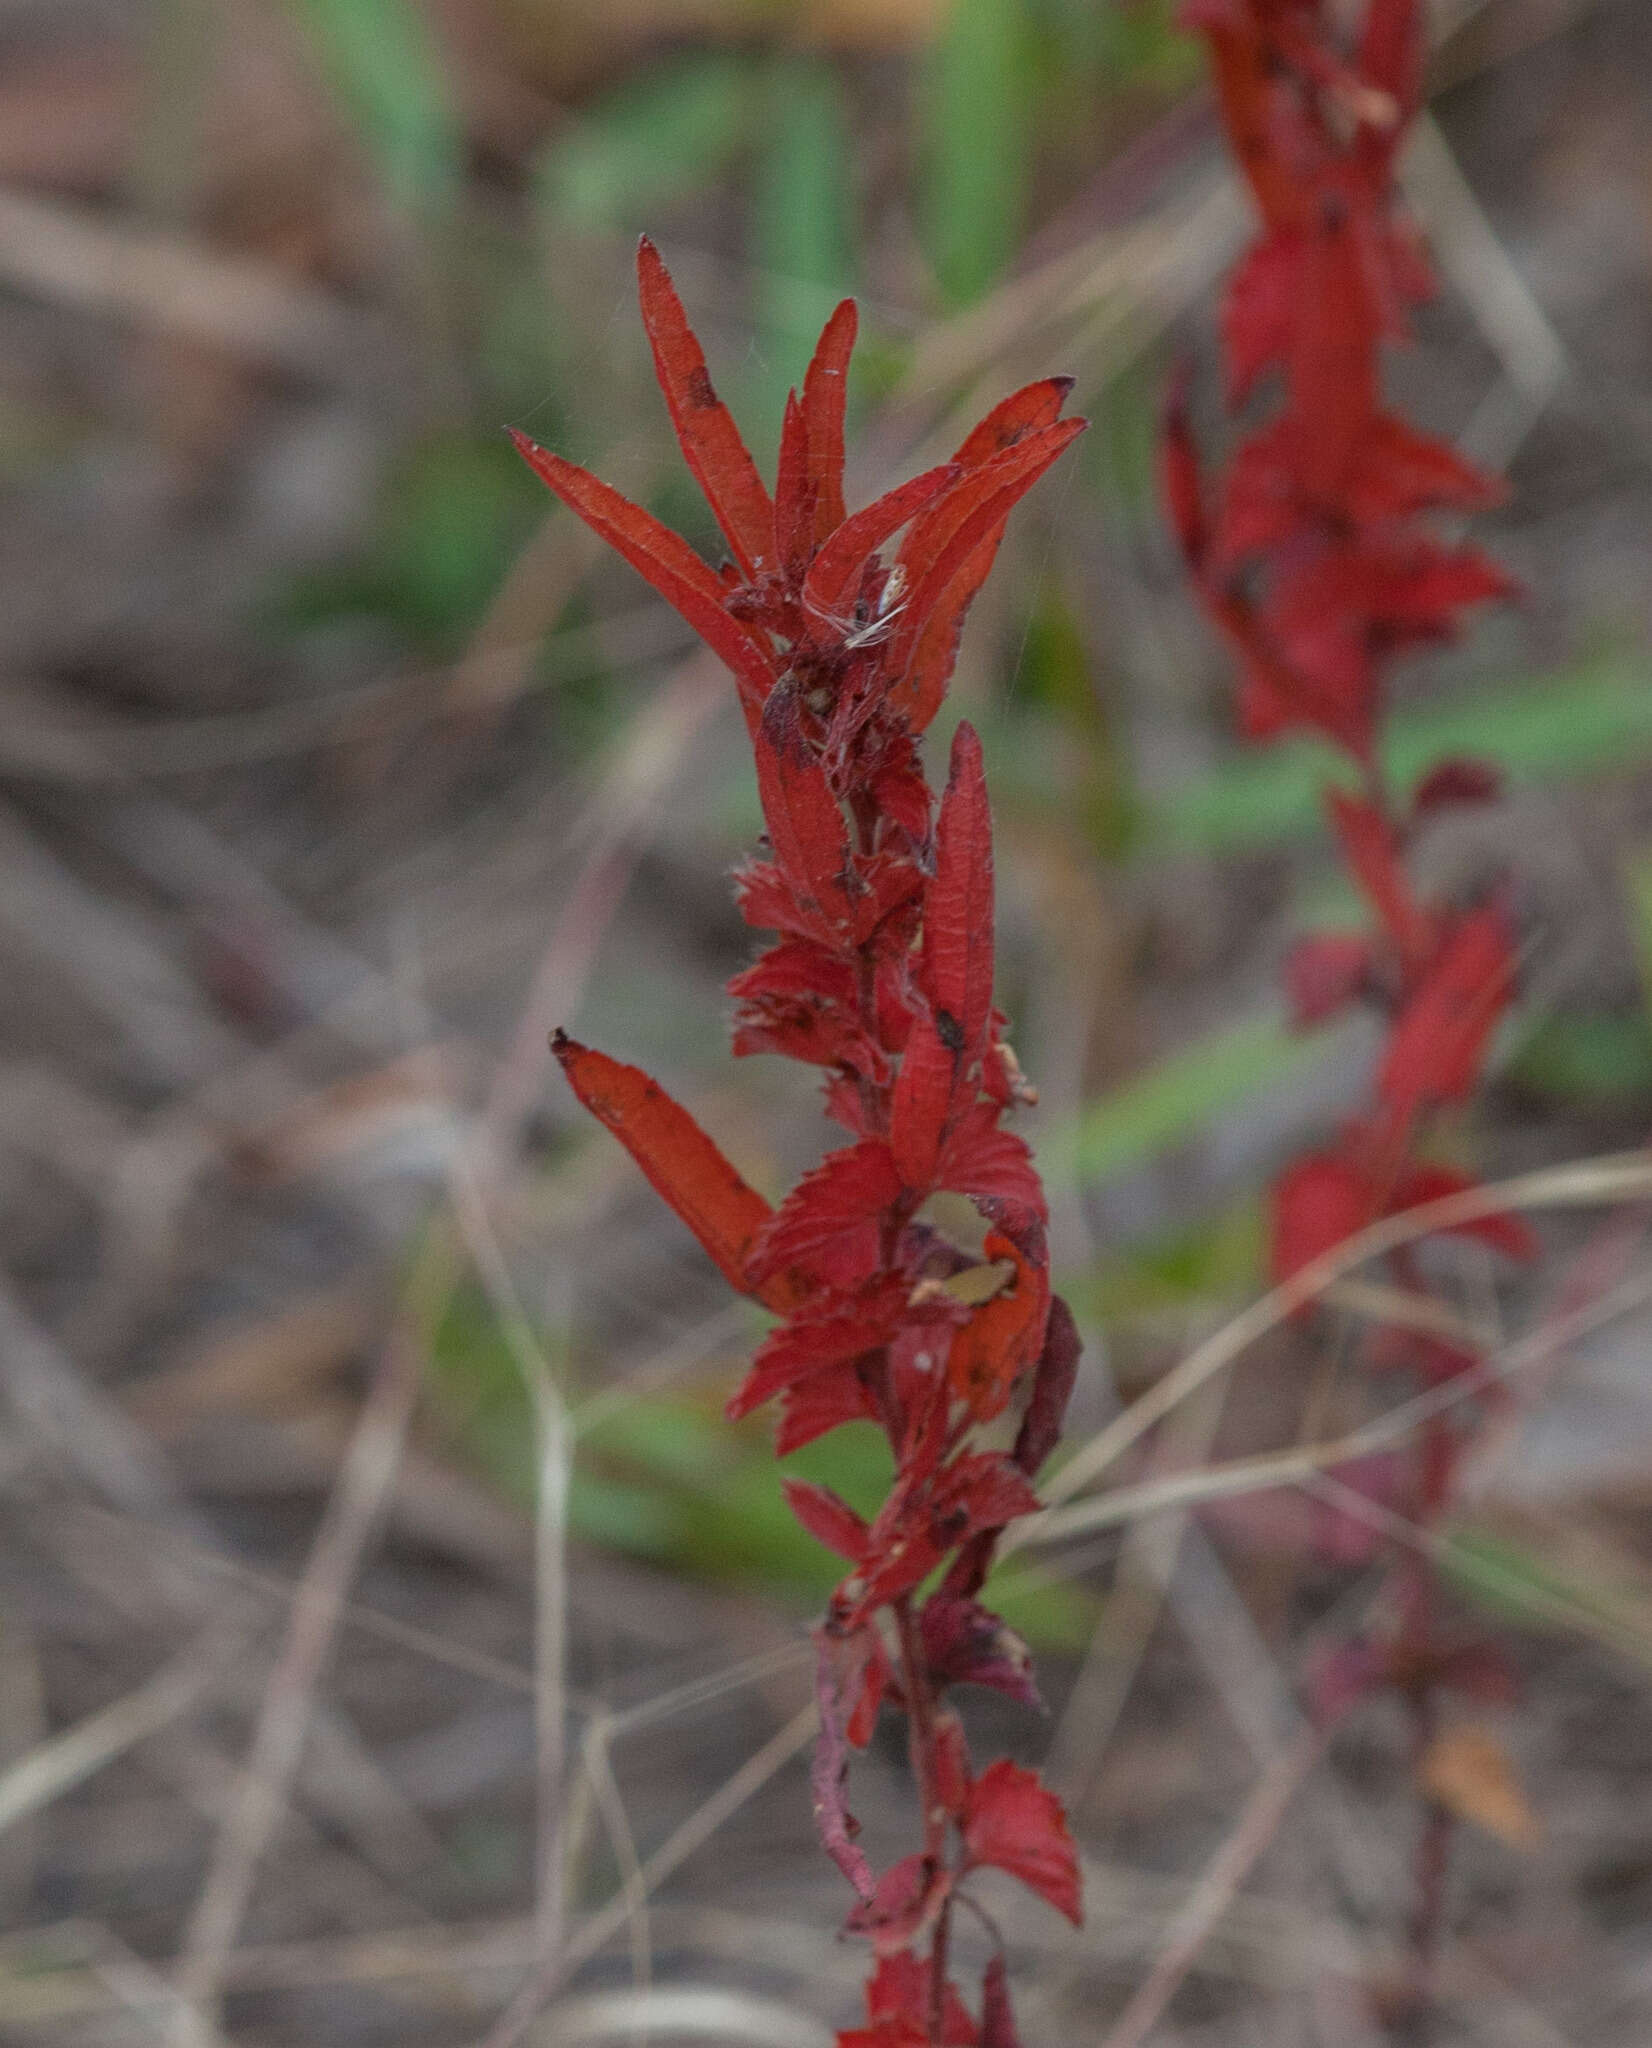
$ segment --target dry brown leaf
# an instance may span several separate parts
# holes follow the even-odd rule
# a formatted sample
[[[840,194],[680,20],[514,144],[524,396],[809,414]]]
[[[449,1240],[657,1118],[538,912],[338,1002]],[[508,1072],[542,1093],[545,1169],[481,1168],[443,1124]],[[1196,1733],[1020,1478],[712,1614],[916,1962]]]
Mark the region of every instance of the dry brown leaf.
[[[1431,1744],[1423,1760],[1421,1775],[1424,1790],[1453,1816],[1476,1825],[1518,1851],[1531,1852],[1542,1839],[1541,1824],[1528,1803],[1508,1753],[1497,1736],[1481,1724],[1463,1723],[1444,1729]]]

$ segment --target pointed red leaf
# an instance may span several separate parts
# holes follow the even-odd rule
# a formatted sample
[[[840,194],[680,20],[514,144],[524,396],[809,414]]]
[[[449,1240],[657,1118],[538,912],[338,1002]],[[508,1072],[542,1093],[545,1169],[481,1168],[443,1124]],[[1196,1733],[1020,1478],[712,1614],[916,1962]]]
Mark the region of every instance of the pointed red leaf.
[[[964,468],[974,468],[1023,441],[1030,433],[1055,423],[1075,380],[1068,376],[1055,376],[1029,383],[997,403],[968,434],[952,459]]]
[[[1076,1852],[1060,1802],[1039,1780],[1036,1774],[1002,1758],[991,1764],[974,1785],[963,1832],[971,1866],[989,1865],[1007,1870],[1077,1925],[1082,1925],[1081,1884]]]
[[[775,1437],[776,1456],[784,1457],[814,1441],[831,1430],[853,1421],[880,1419],[876,1401],[856,1373],[830,1372],[810,1376],[787,1389],[781,1398],[781,1411]]]
[[[788,1504],[800,1524],[821,1543],[852,1563],[858,1563],[865,1552],[870,1529],[864,1519],[827,1487],[789,1477],[783,1480],[783,1490]]]
[[[898,675],[908,670],[923,629],[936,609],[945,605],[955,579],[968,569],[981,544],[1000,532],[1012,509],[1087,425],[1083,419],[1069,419],[1032,431],[1021,441],[958,480],[903,546],[898,560],[906,573],[906,594],[903,613],[890,641],[889,670]]]
[[[903,1186],[886,1142],[872,1138],[832,1153],[802,1180],[759,1233],[746,1265],[752,1283],[759,1285],[795,1264],[812,1270],[838,1239],[878,1224],[889,1207],[899,1199]]]
[[[757,1294],[768,1306],[784,1312],[799,1299],[799,1291],[784,1270],[785,1260],[770,1265],[757,1283],[747,1275],[747,1259],[762,1227],[778,1218],[764,1198],[747,1184],[696,1121],[642,1070],[583,1046],[559,1031],[552,1046],[567,1078],[581,1102],[618,1138],[736,1289]]]
[[[946,1141],[936,1175],[938,1186],[967,1196],[1011,1234],[1021,1237],[1047,1220],[1047,1205],[1028,1145],[1017,1134],[999,1127],[996,1105],[976,1104],[959,1116]]]
[[[1285,359],[1296,306],[1302,244],[1300,234],[1288,231],[1263,236],[1253,243],[1227,282],[1221,305],[1221,326],[1226,362],[1226,398],[1230,409],[1236,410],[1244,404],[1260,374]]]
[[[916,1193],[927,1194],[933,1186],[948,1113],[952,1104],[959,1066],[956,1051],[942,1040],[933,1017],[925,1009],[914,1022],[906,1044],[890,1104],[890,1147],[905,1186]]]
[[[1380,415],[1373,421],[1360,445],[1359,457],[1342,500],[1342,510],[1357,523],[1374,525],[1438,507],[1477,511],[1497,504],[1506,492],[1501,481],[1467,462],[1446,442],[1416,430],[1395,415]]]
[[[1301,1269],[1375,1220],[1375,1200],[1367,1180],[1351,1162],[1335,1155],[1314,1153],[1296,1161],[1276,1180],[1272,1195],[1271,1264],[1274,1283],[1283,1283]]]
[[[771,845],[800,917],[819,939],[831,941],[853,922],[845,883],[851,872],[849,840],[843,814],[827,783],[824,768],[800,728],[795,683],[787,679],[771,691],[754,743],[758,788]]]
[[[813,540],[818,547],[843,523],[846,511],[843,488],[847,372],[857,332],[858,318],[855,302],[847,298],[838,305],[826,323],[805,377],[802,405],[807,431],[809,470],[816,488]]]
[[[727,1403],[726,1414],[734,1422],[795,1383],[849,1364],[888,1343],[900,1319],[904,1294],[897,1288],[871,1300],[830,1305],[824,1312],[800,1314],[771,1333],[760,1347],[744,1382]]]
[[[753,461],[728,410],[717,397],[702,352],[669,275],[654,245],[644,236],[638,250],[639,294],[658,377],[685,460],[700,486],[746,579],[751,582],[772,558],[774,509]]]
[[[568,507],[654,586],[734,673],[749,726],[754,723],[776,674],[772,660],[723,606],[724,588],[686,542],[640,507],[585,470],[540,447],[520,431],[512,430],[512,440],[531,468]]]
[[[774,547],[776,559],[784,575],[792,582],[801,579],[813,552],[815,508],[818,492],[811,474],[807,428],[795,389],[788,394],[784,412],[775,493]]]
[[[949,775],[936,832],[935,873],[924,895],[923,970],[939,1034],[965,1062],[979,1055],[991,1006],[994,951],[991,821],[979,738],[965,721],[954,735]]]
[[[1378,1092],[1395,1115],[1407,1119],[1426,1106],[1464,1099],[1477,1084],[1490,1039],[1512,997],[1515,962],[1511,938],[1501,912],[1493,905],[1463,917],[1445,944],[1424,982],[1397,1019],[1390,1036],[1378,1078]]]
[[[1304,244],[1290,364],[1294,466],[1301,490],[1317,504],[1339,507],[1360,449],[1378,410],[1378,338],[1382,323],[1367,262],[1367,244],[1359,220],[1343,194],[1325,192]]]

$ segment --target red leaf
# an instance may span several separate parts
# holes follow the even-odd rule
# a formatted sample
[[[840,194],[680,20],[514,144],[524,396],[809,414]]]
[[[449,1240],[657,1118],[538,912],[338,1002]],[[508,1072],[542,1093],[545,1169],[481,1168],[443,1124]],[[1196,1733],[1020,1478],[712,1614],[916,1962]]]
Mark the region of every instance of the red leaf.
[[[1424,982],[1395,1022],[1378,1076],[1378,1092],[1395,1115],[1407,1120],[1426,1106],[1465,1098],[1477,1083],[1491,1037],[1512,996],[1515,960],[1506,922],[1497,907],[1488,906],[1463,918],[1441,949]]]
[[[1301,235],[1292,230],[1262,236],[1254,242],[1228,280],[1221,305],[1221,327],[1226,359],[1226,397],[1231,409],[1242,407],[1261,372],[1285,359],[1296,308],[1302,249]]]
[[[1000,1529],[1041,1507],[1036,1494],[1013,1463],[999,1452],[979,1452],[960,1457],[940,1474],[930,1499],[937,1530],[937,1538],[954,1544],[965,1535],[988,1529]]]
[[[1055,423],[1075,381],[1069,376],[1056,376],[1029,383],[996,404],[968,434],[952,458],[960,467],[975,468],[1027,438],[1029,434]]]
[[[877,1223],[902,1192],[902,1184],[887,1143],[872,1138],[832,1153],[803,1179],[757,1235],[746,1264],[751,1283],[760,1286],[772,1276],[796,1265],[812,1271],[838,1240]]]
[[[790,1387],[782,1396],[780,1421],[776,1431],[776,1455],[783,1457],[815,1440],[832,1429],[857,1420],[879,1420],[879,1410],[873,1397],[856,1373],[826,1373],[813,1376]]]
[[[842,812],[828,785],[823,766],[804,738],[799,723],[795,684],[788,679],[771,692],[754,744],[759,795],[777,863],[790,889],[799,919],[809,924],[815,936],[829,942],[850,925],[851,913],[845,883],[851,869],[849,842]]]
[[[852,1363],[889,1342],[905,1302],[898,1288],[886,1291],[882,1301],[833,1303],[820,1313],[803,1312],[768,1335],[755,1356],[745,1381],[726,1405],[728,1419],[736,1421],[797,1382]]]
[[[827,1487],[810,1482],[786,1477],[783,1488],[788,1504],[800,1524],[821,1543],[852,1563],[858,1563],[865,1552],[870,1530],[865,1520]]]
[[[1378,410],[1377,340],[1382,324],[1368,260],[1368,235],[1349,194],[1323,191],[1305,240],[1299,278],[1299,301],[1290,359],[1291,423],[1295,472],[1302,491],[1316,504],[1340,509],[1360,450]]]
[[[936,832],[935,873],[924,894],[923,969],[938,1032],[960,1059],[967,1061],[979,1055],[991,1006],[994,952],[991,820],[979,739],[967,721],[959,725],[953,741],[949,775]]]
[[[1272,1196],[1272,1275],[1276,1284],[1286,1281],[1305,1266],[1375,1220],[1374,1196],[1365,1178],[1351,1162],[1335,1155],[1313,1154],[1294,1162],[1276,1181]]]
[[[1370,942],[1361,935],[1346,933],[1323,933],[1304,938],[1293,945],[1285,963],[1284,978],[1294,1026],[1299,1029],[1318,1024],[1337,1014],[1365,991],[1372,965]]]
[[[724,589],[715,576],[679,536],[589,472],[540,447],[514,429],[511,438],[530,467],[568,507],[654,586],[734,673],[749,726],[754,724],[776,674],[772,660],[723,607]]]
[[[1012,1452],[1015,1464],[1030,1478],[1034,1478],[1058,1442],[1075,1381],[1083,1344],[1070,1308],[1060,1295],[1051,1295],[1043,1345],[1036,1368],[1029,1400]]]
[[[948,585],[927,604],[927,615],[920,618],[910,654],[905,656],[889,701],[914,732],[924,731],[940,705],[953,668],[962,627],[970,605],[994,563],[1011,506],[959,563]],[[969,433],[953,460],[967,469],[978,468],[1032,434],[1054,423],[1072,380],[1054,377],[1026,387],[1000,403]],[[918,520],[902,554],[906,573],[928,545],[922,536],[926,523],[947,516],[945,500]]]
[[[978,2048],[1022,2048],[1011,2008],[1006,1965],[1002,1953],[995,1953],[986,1967],[983,1979],[982,2014]]]
[[[965,571],[982,542],[999,533],[1011,510],[1088,423],[1072,418],[1029,433],[1023,441],[962,477],[903,547],[899,560],[907,575],[907,594],[903,612],[889,643],[888,670],[899,677],[908,669],[923,628],[936,608],[944,604],[955,579]]]
[[[805,612],[831,630],[842,633],[842,613],[853,598],[872,555],[886,540],[957,478],[956,465],[945,464],[919,474],[845,519],[822,545],[806,577],[801,597]]]
[[[908,1037],[890,1104],[890,1147],[904,1183],[913,1192],[927,1194],[934,1185],[943,1134],[956,1085],[959,1063],[955,1049],[944,1043],[928,1010],[918,1015]]]
[[[842,300],[827,321],[805,377],[802,404],[807,433],[810,474],[816,486],[814,541],[817,547],[844,522],[844,426],[848,366],[856,337],[858,318],[854,300]]]
[[[642,1070],[583,1046],[559,1031],[552,1046],[567,1078],[581,1102],[620,1140],[659,1191],[738,1291],[756,1293],[768,1306],[784,1312],[800,1298],[797,1286],[784,1271],[785,1259],[770,1264],[758,1281],[747,1275],[747,1260],[762,1227],[779,1220],[764,1198],[747,1184],[696,1121]]]
[[[811,475],[807,427],[795,390],[789,393],[784,412],[775,495],[774,551],[783,573],[792,581],[801,579],[813,550],[817,488]]]
[[[966,1195],[1011,1234],[1021,1236],[1047,1221],[1047,1206],[1029,1148],[1019,1136],[998,1126],[996,1105],[977,1103],[959,1117],[945,1144],[936,1175],[937,1186]]]
[[[747,580],[752,582],[771,559],[774,513],[767,491],[728,410],[717,397],[703,355],[667,271],[653,244],[645,236],[639,243],[637,262],[641,305],[659,380],[685,460],[700,486]]]
[[[1235,159],[1247,177],[1265,223],[1274,230],[1300,221],[1304,205],[1300,181],[1276,144],[1278,64],[1252,11],[1217,0],[1193,0],[1181,10],[1184,25],[1204,33],[1210,41],[1219,103]]]
[[[1501,482],[1463,460],[1447,442],[1418,432],[1396,416],[1384,414],[1374,419],[1362,442],[1340,509],[1357,522],[1372,525],[1435,508],[1483,509],[1499,502],[1505,493]]]
[[[874,1896],[853,1909],[845,1924],[845,1931],[868,1938],[879,1956],[893,1955],[919,1942],[932,1926],[951,1890],[951,1874],[926,1856],[914,1853],[893,1865],[878,1882]]]
[[[963,625],[970,606],[993,565],[1002,537],[1002,527],[987,535],[961,565],[949,586],[922,621],[913,650],[889,695],[889,704],[915,734],[925,731],[941,705],[955,664]]]
[[[973,1600],[938,1591],[927,1600],[919,1616],[926,1663],[942,1685],[973,1684],[997,1691],[1037,1711],[1043,1708],[1035,1681],[1031,1655],[1023,1639],[997,1616]]]
[[[1077,1925],[1082,1925],[1081,1886],[1077,1857],[1060,1801],[1040,1783],[1036,1773],[999,1758],[975,1782],[963,1832],[971,1868],[988,1865],[1009,1871]]]

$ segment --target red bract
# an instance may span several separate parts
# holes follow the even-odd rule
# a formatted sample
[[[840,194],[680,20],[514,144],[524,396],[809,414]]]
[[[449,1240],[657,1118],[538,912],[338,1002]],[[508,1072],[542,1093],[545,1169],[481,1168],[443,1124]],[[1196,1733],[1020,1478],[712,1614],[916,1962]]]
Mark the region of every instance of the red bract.
[[[1495,502],[1501,489],[1443,442],[1413,428],[1383,404],[1382,348],[1405,338],[1408,308],[1429,291],[1429,276],[1393,188],[1394,161],[1418,105],[1423,23],[1419,0],[1368,0],[1358,33],[1339,39],[1349,12],[1321,0],[1189,0],[1182,18],[1208,41],[1223,120],[1261,218],[1256,239],[1230,280],[1222,311],[1228,405],[1239,407],[1272,376],[1278,399],[1214,480],[1204,478],[1189,421],[1185,372],[1174,382],[1167,411],[1163,466],[1169,515],[1205,608],[1239,662],[1239,726],[1253,740],[1299,726],[1319,730],[1357,764],[1360,788],[1331,787],[1326,801],[1337,846],[1371,914],[1371,929],[1302,940],[1285,964],[1294,1021],[1312,1027],[1361,999],[1382,1010],[1386,1033],[1369,1111],[1281,1172],[1271,1198],[1272,1274],[1283,1282],[1378,1220],[1473,1188],[1471,1176],[1419,1157],[1440,1112],[1472,1099],[1514,994],[1517,944],[1501,897],[1467,906],[1424,900],[1407,865],[1414,832],[1442,806],[1495,799],[1498,776],[1477,761],[1443,760],[1398,802],[1385,784],[1379,746],[1388,664],[1415,647],[1452,637],[1468,607],[1508,592],[1505,574],[1474,547],[1441,540],[1421,523],[1433,512],[1469,512]],[[1455,1682],[1440,1636],[1434,1568],[1424,1546],[1396,1561],[1398,1619],[1386,1640],[1347,1644],[1324,1668],[1314,1703],[1334,1718],[1379,1686],[1400,1692],[1426,1732],[1434,1689]],[[1465,1402],[1426,1421],[1419,1444],[1381,1482],[1383,1509],[1426,1526],[1446,1512],[1476,1409]],[[1476,1362],[1423,1316],[1373,1333],[1366,1360],[1437,1386]],[[1519,1218],[1493,1214],[1459,1226],[1505,1255],[1529,1258],[1535,1245]],[[1413,1931],[1419,1976],[1432,1942],[1440,1887],[1424,1873]],[[1400,1295],[1427,1296],[1423,1266],[1409,1246],[1389,1257],[1391,1284]]]
[[[787,1483],[797,1519],[851,1566],[817,1634],[821,1731],[812,1780],[822,1841],[860,1897],[847,1925],[876,1949],[866,2028],[840,2035],[847,2048],[1015,2044],[1002,1968],[989,1972],[980,2031],[945,1979],[949,1921],[958,1886],[981,1864],[1006,1867],[1077,1920],[1078,1870],[1059,1805],[1030,1772],[1002,1763],[972,1778],[961,1727],[941,1700],[950,1683],[984,1684],[1036,1704],[1025,1646],[976,1600],[1003,1527],[1038,1506],[1030,1481],[1056,1441],[1078,1357],[1076,1329],[1049,1285],[1043,1193],[1026,1146],[1001,1120],[1029,1095],[993,1004],[992,833],[979,740],[960,725],[938,814],[916,743],[941,703],[967,609],[991,566],[1011,510],[1084,425],[1059,417],[1068,386],[1056,378],[1027,386],[997,406],[945,462],[850,514],[843,503],[845,377],[856,324],[851,302],[837,308],[785,417],[772,497],[720,399],[663,263],[645,240],[638,259],[643,313],[677,439],[732,555],[716,572],[654,518],[575,465],[516,437],[534,471],[671,603],[732,671],[753,750],[768,847],[736,877],[742,915],[779,938],[733,982],[735,1053],[777,1052],[823,1069],[827,1112],[850,1135],[772,1209],[652,1078],[558,1034],[556,1051],[577,1094],[626,1147],[732,1283],[781,1316],[728,1407],[734,1418],[777,1399],[782,1454],[849,1420],[875,1420],[887,1434],[897,1469],[888,1500],[870,1521],[822,1485]],[[845,1794],[850,1749],[867,1743],[883,1701],[906,1712],[923,1810],[923,1848],[877,1877],[858,1848]],[[968,1196],[987,1226],[980,1256],[943,1239],[919,1214],[941,1190]],[[1011,1452],[979,1449],[973,1433],[1026,1389],[1027,1412]]]

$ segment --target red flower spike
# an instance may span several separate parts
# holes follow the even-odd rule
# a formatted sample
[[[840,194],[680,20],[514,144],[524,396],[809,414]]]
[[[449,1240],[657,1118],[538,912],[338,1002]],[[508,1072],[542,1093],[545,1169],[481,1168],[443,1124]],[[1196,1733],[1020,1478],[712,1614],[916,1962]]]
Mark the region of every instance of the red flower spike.
[[[523,452],[550,487],[657,587],[735,672],[753,747],[770,851],[736,876],[741,915],[780,939],[731,983],[736,1052],[778,1052],[824,1069],[826,1109],[854,1141],[831,1153],[772,1211],[648,1076],[562,1040],[558,1048],[578,1093],[623,1141],[733,1281],[781,1315],[728,1406],[734,1418],[777,1398],[782,1454],[852,1420],[878,1424],[897,1462],[893,1487],[870,1525],[825,1485],[788,1481],[785,1494],[800,1523],[852,1566],[817,1633],[820,1732],[811,1777],[821,1841],[861,1900],[849,1922],[882,1957],[869,1994],[869,2026],[840,2035],[844,2048],[977,2048],[979,2031],[934,1955],[919,1957],[969,1859],[954,1822],[1076,1912],[1076,1885],[1061,1874],[1061,1836],[1028,1834],[1037,1804],[995,1810],[992,1774],[974,1781],[960,1725],[943,1698],[949,1683],[980,1683],[1037,1704],[1024,1644],[974,1601],[1004,1527],[1039,1506],[1028,1478],[1052,1448],[1077,1365],[1077,1331],[1049,1293],[1045,1200],[1026,1145],[1000,1121],[1026,1095],[992,1007],[992,844],[978,741],[962,728],[938,819],[916,740],[942,699],[964,614],[994,558],[1010,511],[1083,424],[1058,420],[1067,381],[1050,378],[1008,396],[963,440],[956,457],[849,515],[843,501],[845,382],[856,317],[848,301],[828,321],[801,388],[787,403],[772,501],[712,383],[663,264],[644,241],[638,278],[657,370],[680,442],[736,558],[715,575],[680,539],[583,471],[525,443]],[[910,1714],[931,1799],[922,1850],[875,1879],[846,1802],[849,1752],[870,1740],[883,1704]],[[941,1189],[967,1194],[987,1220],[989,1284],[947,1285],[980,1261],[918,1216]],[[973,1424],[999,1412],[1023,1377],[1032,1388],[1013,1456],[977,1447]],[[912,1617],[891,1617],[933,1573],[944,1587]],[[1013,2048],[1006,2003],[998,1999],[998,2048]]]
[[[1513,593],[1507,574],[1474,547],[1442,543],[1420,523],[1431,512],[1477,510],[1497,501],[1502,486],[1383,405],[1383,348],[1407,339],[1409,309],[1433,288],[1428,266],[1394,189],[1395,165],[1421,98],[1425,19],[1421,0],[1365,0],[1357,11],[1318,0],[1185,0],[1180,17],[1208,39],[1223,125],[1262,214],[1261,231],[1229,283],[1221,309],[1229,406],[1244,404],[1265,372],[1278,368],[1277,403],[1206,490],[1179,378],[1170,391],[1162,455],[1169,514],[1203,606],[1237,660],[1239,726],[1250,740],[1314,728],[1354,758],[1362,788],[1327,793],[1340,853],[1373,912],[1371,933],[1321,934],[1292,949],[1285,976],[1296,1023],[1313,1024],[1363,996],[1388,1018],[1373,1108],[1332,1146],[1298,1158],[1281,1173],[1272,1194],[1272,1272],[1285,1280],[1379,1218],[1472,1188],[1470,1176],[1415,1158],[1434,1115],[1473,1094],[1513,991],[1515,944],[1498,903],[1469,912],[1422,898],[1408,870],[1408,836],[1438,806],[1494,798],[1498,777],[1477,763],[1440,762],[1402,803],[1385,787],[1382,741],[1387,671],[1397,656],[1454,638],[1469,606]],[[1358,1640],[1335,1649],[1310,1684],[1315,1719],[1327,1727],[1372,1692],[1397,1695],[1424,1749],[1436,1694],[1455,1680],[1439,1617],[1445,1601],[1426,1545],[1393,1559],[1393,1641]],[[1341,1481],[1426,1534],[1450,1511],[1461,1461],[1498,1390],[1478,1385],[1449,1414],[1429,1417],[1401,1451],[1341,1468]],[[1421,1333],[1406,1320],[1364,1332],[1366,1370],[1402,1369],[1424,1387],[1448,1385],[1476,1363],[1472,1348]],[[1384,1521],[1317,1506],[1319,1551],[1356,1566],[1385,1549]],[[1279,1494],[1211,1508],[1237,1529],[1240,1517],[1300,1550],[1307,1504]],[[1411,1965],[1420,1979],[1438,1936],[1438,1861],[1420,1868]],[[1511,1258],[1529,1258],[1537,1248],[1522,1218],[1494,1214],[1459,1227]],[[1412,1243],[1386,1256],[1397,1295],[1431,1299]],[[961,1553],[945,1581],[950,1592],[972,1592],[985,1568],[985,1542]],[[989,2013],[982,2039],[1001,2048]]]
[[[1060,1801],[1039,1781],[1037,1774],[1002,1758],[989,1765],[973,1786],[963,1829],[970,1868],[989,1866],[1006,1869],[1076,1925],[1082,1925],[1078,1860]]]
[[[798,1288],[779,1264],[770,1268],[761,1283],[749,1282],[744,1266],[759,1232],[775,1216],[766,1200],[746,1183],[696,1121],[643,1071],[582,1046],[559,1030],[552,1045],[564,1073],[583,1105],[612,1131],[738,1291],[755,1293],[770,1307],[783,1311],[799,1300]]]
[[[640,298],[657,374],[686,463],[694,475],[747,580],[753,580],[772,560],[775,510],[729,411],[718,399],[701,350],[668,273],[651,240],[640,239],[637,261]]]

